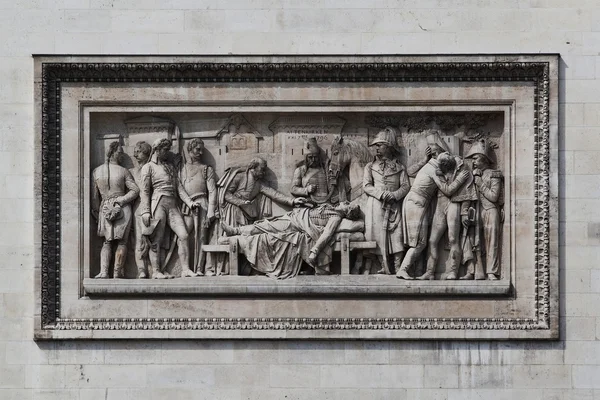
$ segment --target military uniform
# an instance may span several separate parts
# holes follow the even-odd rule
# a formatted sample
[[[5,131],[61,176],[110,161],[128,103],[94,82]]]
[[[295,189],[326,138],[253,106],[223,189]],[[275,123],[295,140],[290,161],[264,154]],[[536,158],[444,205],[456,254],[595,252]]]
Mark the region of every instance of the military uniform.
[[[100,272],[95,278],[109,278],[109,266],[112,256],[112,244],[115,240],[118,243],[114,259],[114,278],[124,278],[124,265],[127,251],[126,246],[132,219],[132,212],[130,204],[138,197],[139,189],[130,173],[126,168],[114,163],[107,163],[96,168],[91,175],[94,187],[93,194],[93,207],[98,215],[98,223],[97,232],[100,237],[104,237],[104,242],[100,256]]]
[[[363,185],[364,191],[368,196],[365,211],[365,240],[377,242],[376,254],[381,255],[385,246],[388,250],[387,254],[394,254],[404,251],[403,237],[401,221],[402,217],[402,200],[410,190],[409,179],[404,166],[398,161],[384,158],[380,158],[365,165]],[[381,198],[384,191],[391,192],[395,200],[391,203],[384,203]],[[388,220],[384,221],[387,207],[389,209]],[[383,231],[387,226],[387,232]],[[387,247],[384,242],[387,241]]]
[[[475,177],[475,183],[477,187],[480,206],[480,212],[483,235],[483,251],[485,252],[486,266],[486,273],[499,276],[500,272],[500,245],[501,223],[501,214],[500,207],[502,203],[503,181],[502,171],[490,169],[482,170],[482,177]]]
[[[326,172],[326,169],[322,167],[310,168],[305,165],[302,165],[295,169],[290,193],[295,196],[302,197],[307,197],[317,204],[321,204],[326,203],[335,204],[339,203],[339,198],[337,188],[330,183],[331,181]],[[315,185],[317,189],[312,193],[308,193],[308,185]]]
[[[198,273],[204,273],[205,258],[202,249],[202,245],[208,242],[208,227],[207,223],[211,218],[215,217],[217,194],[215,178],[215,174],[213,168],[207,165],[196,163],[184,163],[180,172],[180,179],[185,190],[189,195],[192,201],[198,202],[200,206],[195,212],[189,208],[186,204],[182,204],[181,211],[189,233],[193,233],[194,265],[192,269]]]

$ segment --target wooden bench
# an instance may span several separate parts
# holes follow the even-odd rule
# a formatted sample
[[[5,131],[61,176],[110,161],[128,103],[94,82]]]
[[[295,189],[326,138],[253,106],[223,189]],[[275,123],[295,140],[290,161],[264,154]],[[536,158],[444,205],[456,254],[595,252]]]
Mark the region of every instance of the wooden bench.
[[[229,275],[238,275],[238,268],[239,270],[238,261],[238,244],[237,239],[233,240],[230,238],[229,244],[205,245],[202,246],[202,250],[206,253],[227,253],[229,262]]]
[[[333,251],[337,251],[341,252],[341,275],[350,275],[350,252],[355,250],[376,249],[376,242],[372,241],[350,241],[348,237],[344,237],[334,243]],[[239,275],[238,254],[238,245],[236,237],[229,237],[230,243],[229,244],[211,245],[205,245],[202,247],[204,252],[211,253],[227,253],[229,258],[229,275]],[[362,263],[362,252],[357,259],[356,263]]]

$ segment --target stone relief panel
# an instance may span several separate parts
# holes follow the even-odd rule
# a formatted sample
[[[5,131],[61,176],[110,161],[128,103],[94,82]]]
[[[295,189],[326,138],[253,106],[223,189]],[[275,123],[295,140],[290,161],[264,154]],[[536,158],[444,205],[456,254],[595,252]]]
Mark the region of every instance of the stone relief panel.
[[[429,113],[351,113],[298,115],[294,114],[197,114],[143,115],[133,117],[127,113],[92,113],[90,131],[96,145],[90,156],[92,166],[101,163],[92,174],[92,212],[97,223],[97,237],[92,234],[90,276],[100,279],[115,278],[164,279],[186,277],[233,275],[261,275],[284,280],[302,275],[383,274],[407,280],[501,279],[504,189],[504,114],[499,112],[465,113]],[[210,251],[234,241],[238,242],[238,265],[233,266],[224,254]],[[356,249],[343,264],[332,249],[346,237]],[[196,132],[179,127],[209,126],[212,121],[226,121],[202,140]],[[120,240],[118,256],[110,254],[111,241]],[[111,204],[106,195],[110,182],[116,191]],[[129,174],[110,171],[118,166]],[[266,131],[261,133],[249,120]],[[259,152],[259,139],[265,152]],[[129,244],[122,235],[130,235]]]
[[[348,57],[332,62],[319,58],[294,64],[294,57],[263,63],[248,57],[240,64],[207,61],[130,65],[126,58],[94,58],[80,64],[58,58],[37,58],[40,153],[38,163],[40,251],[39,315],[35,333],[38,339],[83,338],[207,338],[242,337],[403,339],[442,338],[552,339],[558,336],[556,121],[557,58],[550,56],[489,57],[464,56],[378,60]]]

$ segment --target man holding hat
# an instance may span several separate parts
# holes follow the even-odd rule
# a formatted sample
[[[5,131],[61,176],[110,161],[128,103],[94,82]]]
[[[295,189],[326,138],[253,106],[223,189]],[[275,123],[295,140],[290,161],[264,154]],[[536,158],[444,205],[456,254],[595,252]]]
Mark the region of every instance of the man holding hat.
[[[97,234],[105,239],[100,254],[100,272],[94,278],[103,279],[109,278],[109,268],[113,253],[113,245],[116,244],[116,249],[114,253],[114,278],[124,278],[124,265],[127,253],[127,242],[131,226],[132,216],[131,203],[138,197],[139,189],[129,171],[120,165],[124,153],[119,141],[115,141],[110,144],[106,154],[106,162],[93,170],[92,177],[93,186],[92,199],[92,214],[98,220]]]
[[[368,197],[365,209],[365,237],[367,241],[374,241],[378,244],[374,252],[380,262],[381,268],[378,273],[391,274],[387,259],[388,255],[393,255],[393,262],[396,269],[400,268],[404,251],[403,239],[401,222],[402,218],[402,201],[410,189],[409,179],[404,166],[398,161],[399,151],[397,145],[397,137],[395,129],[390,126],[379,132],[370,146],[374,147],[376,152],[375,160],[366,165],[364,171],[363,188]]]

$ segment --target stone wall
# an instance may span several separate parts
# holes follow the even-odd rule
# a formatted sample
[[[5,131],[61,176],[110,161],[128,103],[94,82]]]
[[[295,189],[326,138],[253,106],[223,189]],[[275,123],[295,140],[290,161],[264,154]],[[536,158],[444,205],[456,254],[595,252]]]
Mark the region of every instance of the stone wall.
[[[2,182],[0,196],[0,271],[0,399],[211,399],[473,399],[600,399],[600,189],[600,5],[597,0],[377,0],[245,0],[1,0],[0,5],[0,178]],[[116,54],[254,54],[501,53],[558,53],[562,54],[560,92],[560,244],[562,340],[558,342],[300,342],[240,341],[204,342],[33,342],[33,271],[34,255],[33,216],[33,53]]]

